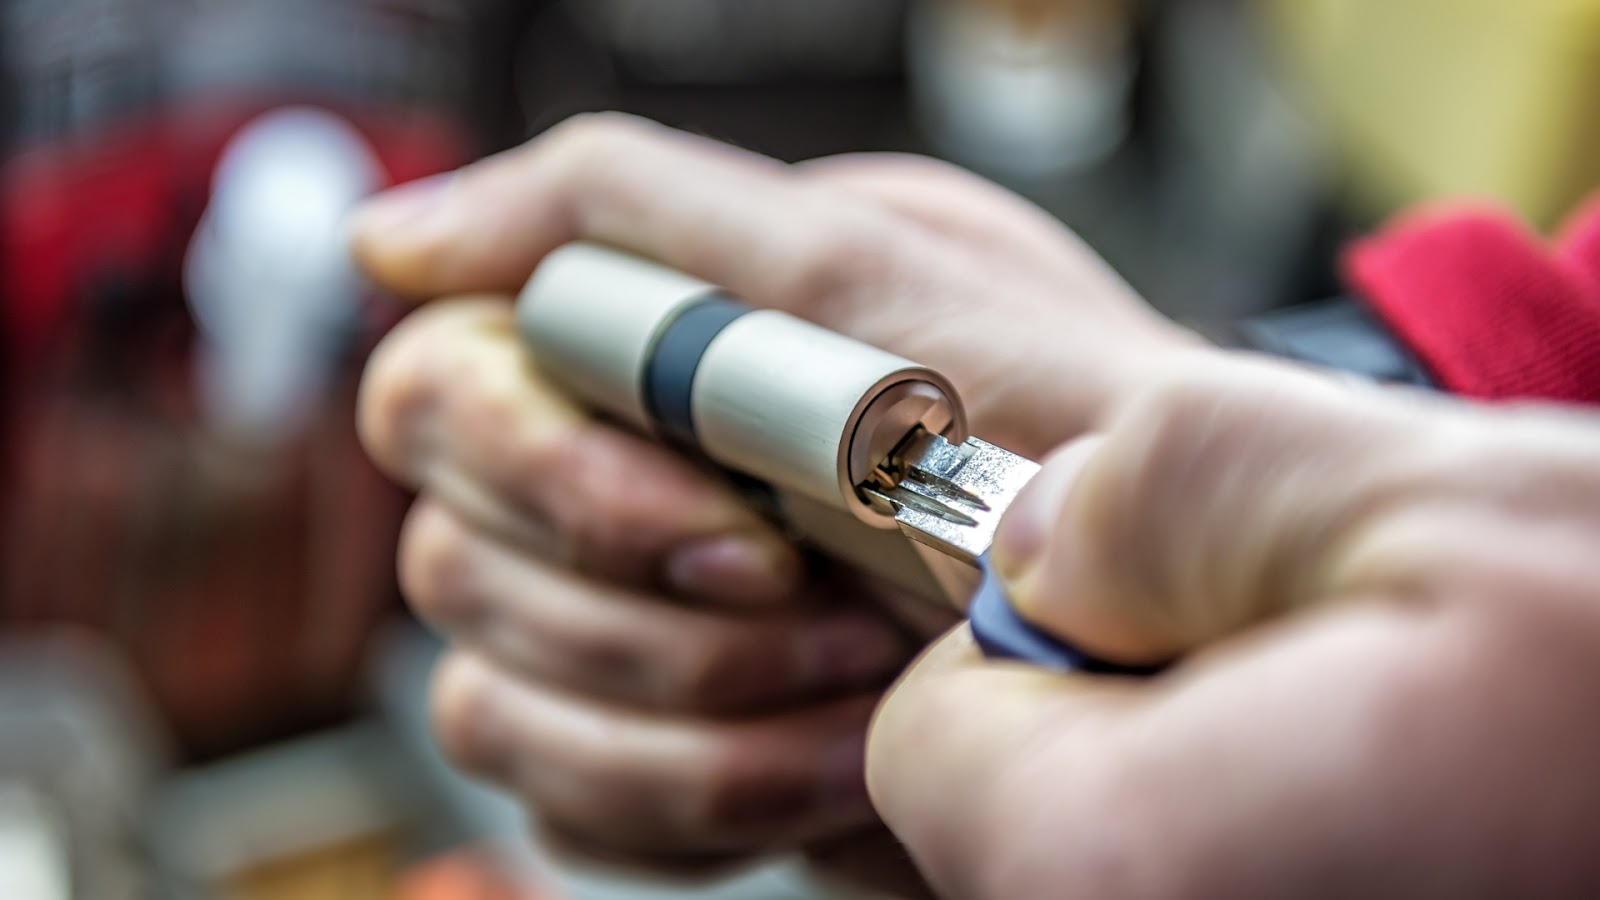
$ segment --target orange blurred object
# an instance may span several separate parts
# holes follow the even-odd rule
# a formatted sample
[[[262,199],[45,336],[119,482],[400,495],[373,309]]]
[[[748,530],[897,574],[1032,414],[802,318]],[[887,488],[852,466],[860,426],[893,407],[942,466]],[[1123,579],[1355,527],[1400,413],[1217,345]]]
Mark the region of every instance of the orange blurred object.
[[[492,853],[476,848],[457,849],[418,865],[406,872],[392,900],[559,900],[558,895],[527,884],[526,879],[517,875],[497,860]]]

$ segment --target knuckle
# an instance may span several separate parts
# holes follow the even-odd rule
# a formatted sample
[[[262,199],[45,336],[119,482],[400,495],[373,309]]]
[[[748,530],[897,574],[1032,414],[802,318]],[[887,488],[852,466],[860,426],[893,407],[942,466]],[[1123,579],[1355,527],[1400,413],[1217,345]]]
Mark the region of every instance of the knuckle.
[[[893,152],[866,152],[827,157],[797,164],[794,170],[808,181],[829,186],[839,186],[852,196],[860,196],[860,188],[870,191],[875,188],[892,188],[903,185],[925,191],[934,197],[953,189],[969,191],[976,190],[1005,196],[1005,192],[986,180],[948,161],[920,154]]]
[[[1178,428],[1182,420],[1201,406],[1212,406],[1215,400],[1204,386],[1189,378],[1162,378],[1147,386],[1131,400],[1123,424],[1124,430],[1133,434],[1155,433]]]
[[[438,505],[424,501],[417,504],[407,519],[402,533],[399,557],[399,577],[401,587],[413,609],[424,619],[440,626],[456,625],[475,616],[471,551],[472,537],[465,525]]]
[[[1096,460],[1096,488],[1082,508],[1086,519],[1081,539],[1090,547],[1109,596],[1115,596],[1123,609],[1163,632],[1192,629],[1191,619],[1213,607],[1199,600],[1213,589],[1208,554],[1196,551],[1209,546],[1210,535],[1197,531],[1196,526],[1233,521],[1225,506],[1238,483],[1237,417],[1226,398],[1194,382],[1171,380],[1153,386],[1131,402]]]
[[[799,309],[814,308],[821,319],[830,320],[850,311],[855,299],[865,291],[877,292],[902,278],[898,266],[904,233],[865,205],[841,204],[834,191],[814,187],[813,200],[820,207],[832,207],[823,220],[832,222],[830,228],[812,229],[795,238],[796,245],[783,251],[785,258],[772,260],[772,271],[778,273],[779,292],[790,298]]]
[[[618,112],[606,111],[577,114],[552,127],[539,143],[552,156],[569,157],[576,160],[592,160],[598,156],[604,158],[645,138],[652,130],[653,126],[638,117]]]
[[[1308,598],[1303,566],[1345,521],[1342,509],[1355,509],[1353,497],[1364,489],[1354,477],[1373,424],[1355,416],[1336,387],[1312,376],[1274,366],[1268,371],[1253,363],[1222,366],[1159,381],[1131,402],[1112,430],[1100,475],[1107,476],[1094,498],[1087,536],[1097,547],[1097,559],[1125,607],[1164,633],[1190,641],[1207,639]]]

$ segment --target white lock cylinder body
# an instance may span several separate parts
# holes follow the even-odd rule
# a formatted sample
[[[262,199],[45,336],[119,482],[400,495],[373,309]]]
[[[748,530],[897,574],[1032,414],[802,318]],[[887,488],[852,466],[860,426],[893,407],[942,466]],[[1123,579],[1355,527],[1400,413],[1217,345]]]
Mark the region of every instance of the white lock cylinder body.
[[[911,361],[778,311],[751,309],[710,284],[628,254],[594,244],[577,243],[548,255],[529,281],[518,303],[518,325],[537,365],[546,376],[589,406],[680,444],[692,444],[717,463],[882,528],[894,528],[893,518],[869,506],[855,489],[918,426],[961,442],[966,436],[965,416],[954,390],[943,376]]]

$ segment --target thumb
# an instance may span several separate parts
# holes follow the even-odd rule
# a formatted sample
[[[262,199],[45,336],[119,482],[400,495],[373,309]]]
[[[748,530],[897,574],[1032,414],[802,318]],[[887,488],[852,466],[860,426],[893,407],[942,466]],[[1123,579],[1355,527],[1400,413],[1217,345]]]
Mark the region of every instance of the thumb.
[[[1106,777],[1119,755],[1105,751],[1107,739],[1146,705],[1146,684],[1119,679],[1065,678],[1042,669],[985,662],[964,625],[929,647],[883,700],[872,724],[867,745],[867,782],[874,806],[904,845],[918,868],[943,897],[1039,896],[989,884],[993,879],[1031,868],[1025,863],[1036,836],[1054,844],[1047,825],[1042,835],[1027,834],[1020,822],[1038,823],[1068,805],[1075,810],[1111,809],[1112,802],[1101,797],[1118,779]],[[1070,798],[1059,804],[1049,798]]]
[[[1365,389],[1276,363],[1231,360],[1194,369],[1151,390],[1116,413],[1102,433],[1070,443],[1055,453],[1010,509],[997,534],[993,557],[1020,615],[1095,656],[1125,664],[1158,663],[1279,613],[1348,590],[1334,583],[1341,548],[1400,497],[1442,479],[1439,463],[1451,449],[1445,417],[1421,401],[1400,399],[1385,390]]]

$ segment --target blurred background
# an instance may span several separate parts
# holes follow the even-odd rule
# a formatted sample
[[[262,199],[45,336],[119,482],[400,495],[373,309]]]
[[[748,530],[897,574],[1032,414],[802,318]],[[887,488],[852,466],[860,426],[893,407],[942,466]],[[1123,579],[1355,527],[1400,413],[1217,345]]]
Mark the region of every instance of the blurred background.
[[[0,893],[7,900],[155,898],[538,898],[831,896],[781,863],[693,889],[549,864],[525,838],[519,810],[447,772],[428,742],[423,705],[435,643],[405,615],[394,588],[393,547],[406,498],[369,468],[354,439],[353,390],[364,354],[400,314],[350,270],[339,235],[344,214],[364,195],[516,144],[579,110],[626,109],[790,160],[855,150],[907,150],[944,156],[1024,193],[1077,229],[1162,310],[1218,335],[1242,315],[1337,294],[1337,247],[1395,209],[1437,196],[1488,196],[1551,228],[1600,178],[1600,0],[471,0],[0,0],[0,94],[5,152],[0,182]]]

